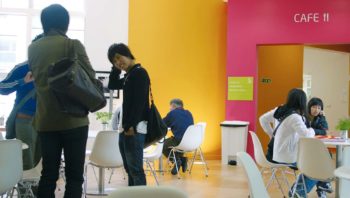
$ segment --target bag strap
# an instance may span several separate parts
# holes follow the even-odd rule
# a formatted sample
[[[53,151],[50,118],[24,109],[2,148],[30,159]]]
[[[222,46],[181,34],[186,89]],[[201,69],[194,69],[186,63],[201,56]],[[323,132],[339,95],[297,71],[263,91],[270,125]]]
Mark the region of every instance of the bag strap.
[[[29,99],[35,95],[35,89],[32,90],[23,98],[22,99],[17,105],[15,105],[11,113],[14,112],[16,114],[21,107],[22,109],[22,107]]]

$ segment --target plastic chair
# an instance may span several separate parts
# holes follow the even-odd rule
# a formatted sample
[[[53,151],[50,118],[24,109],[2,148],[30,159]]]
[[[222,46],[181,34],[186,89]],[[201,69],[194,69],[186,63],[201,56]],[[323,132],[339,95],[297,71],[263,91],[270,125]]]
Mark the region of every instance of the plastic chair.
[[[131,187],[121,188],[111,193],[108,197],[109,198],[120,198],[124,197],[131,198],[141,198],[139,197],[146,198],[165,198],[163,197],[170,198],[188,198],[188,196],[182,191],[178,189],[172,187],[162,186],[153,187],[147,186],[135,186]]]
[[[284,193],[283,189],[276,175],[276,174],[279,170],[282,173],[283,179],[288,188],[286,189],[289,189],[289,184],[284,171],[283,169],[288,167],[288,165],[284,164],[279,164],[273,163],[267,160],[260,141],[257,135],[253,131],[249,131],[250,135],[251,135],[254,147],[254,154],[256,162],[261,168],[262,166],[261,173],[262,175],[264,171],[264,169],[270,169],[271,171],[271,176],[266,186],[267,191],[269,187],[273,180],[277,180],[276,181],[280,190],[282,194],[286,197]]]
[[[8,196],[12,197],[13,195],[14,189],[16,189],[16,184],[21,180],[23,171],[22,164],[23,164],[22,157],[22,142],[19,140],[1,140],[0,143],[0,195],[6,194],[8,198]]]
[[[298,151],[297,164],[300,174],[298,175],[297,182],[302,179],[304,191],[306,191],[306,187],[305,182],[304,175],[310,178],[315,180],[327,182],[331,182],[334,178],[334,174],[333,173],[335,169],[332,160],[326,147],[322,141],[318,139],[314,138],[300,138],[299,141]],[[292,197],[294,196],[296,189],[297,185],[294,185]],[[307,197],[307,193],[306,194]]]
[[[350,147],[345,147],[344,146],[342,158],[343,156],[342,165],[342,166],[337,168],[334,172],[334,175],[339,178],[339,193],[340,197],[347,197],[350,193],[350,187],[349,189],[350,183]]]
[[[87,169],[88,165],[94,166],[99,168],[99,176],[98,189],[98,193],[92,195],[105,195],[104,183],[104,179],[105,173],[104,175],[105,168],[118,168],[123,167],[123,161],[120,152],[118,144],[119,137],[119,133],[115,131],[100,131],[97,135],[88,161],[85,166],[85,173],[84,192],[86,196],[87,184]],[[91,194],[93,193],[88,193]]]
[[[266,189],[260,172],[252,158],[245,152],[237,152],[237,155],[238,159],[241,163],[242,164],[248,178],[249,187],[250,191],[250,197],[253,198],[268,198],[270,197]]]
[[[189,152],[195,152],[194,157],[195,157],[197,152],[199,152],[202,162],[205,163],[202,151],[199,149],[201,144],[203,140],[204,131],[203,129],[203,125],[199,124],[195,124],[197,125],[191,125],[187,128],[183,137],[181,141],[178,146],[172,147],[168,157],[168,164],[171,156],[174,160],[174,163],[177,170],[177,174],[179,179],[180,179],[179,171],[179,167],[177,165],[175,154],[176,152],[180,152],[184,153]],[[205,169],[205,175],[208,176],[208,172],[206,166]],[[191,169],[193,164],[194,160],[192,160],[192,162]]]
[[[155,149],[149,152],[149,151],[144,152],[143,156],[143,160],[146,164],[147,166],[150,170],[156,181],[157,185],[159,185],[159,184],[154,167],[150,164],[156,160],[159,160],[162,155],[162,152],[164,143],[163,141],[164,139],[161,140],[161,141],[155,144]],[[145,151],[147,149],[146,147]]]
[[[19,197],[35,197],[33,192],[32,189],[33,186],[38,186],[40,180],[42,168],[42,160],[39,161],[39,162],[34,168],[27,170],[24,171],[23,174],[21,181],[18,182],[20,183],[25,190],[24,194],[21,194],[21,192]]]

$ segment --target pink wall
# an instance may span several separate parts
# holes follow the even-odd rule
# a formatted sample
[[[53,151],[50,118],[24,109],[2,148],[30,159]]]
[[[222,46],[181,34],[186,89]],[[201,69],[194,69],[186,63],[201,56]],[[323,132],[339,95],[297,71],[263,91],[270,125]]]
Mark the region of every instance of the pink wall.
[[[254,85],[254,97],[253,101],[226,101],[226,120],[245,120],[250,122],[249,130],[255,131],[256,127],[257,97],[257,53],[256,45],[261,44],[323,44],[350,43],[350,0],[249,0],[229,0],[228,2],[227,67],[227,76],[253,76],[255,80]],[[300,14],[307,14],[310,13],[318,13],[319,17],[316,21],[300,22],[295,22],[294,19],[295,14],[299,14],[296,20],[301,21]],[[253,149],[251,140],[249,137],[247,149],[248,153],[253,154]],[[324,17],[324,13],[328,13],[328,20]]]

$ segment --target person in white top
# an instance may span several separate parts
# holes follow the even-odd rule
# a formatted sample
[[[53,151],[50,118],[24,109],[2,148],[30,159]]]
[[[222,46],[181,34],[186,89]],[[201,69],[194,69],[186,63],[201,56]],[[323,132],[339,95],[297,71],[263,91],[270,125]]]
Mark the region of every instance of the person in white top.
[[[271,147],[269,151],[273,150],[271,158],[269,160],[279,163],[284,163],[294,165],[296,165],[299,139],[301,137],[315,137],[315,132],[313,128],[307,128],[305,114],[306,116],[306,101],[307,101],[305,92],[303,90],[294,88],[295,89],[290,90],[288,94],[286,103],[263,114],[259,119],[261,125],[263,129],[270,137],[270,138],[274,138],[273,149]],[[307,190],[307,193],[310,192],[317,182],[306,177],[305,181]],[[298,184],[296,192],[300,195],[304,196],[306,195],[303,189],[302,185]],[[303,181],[298,181],[301,183]]]

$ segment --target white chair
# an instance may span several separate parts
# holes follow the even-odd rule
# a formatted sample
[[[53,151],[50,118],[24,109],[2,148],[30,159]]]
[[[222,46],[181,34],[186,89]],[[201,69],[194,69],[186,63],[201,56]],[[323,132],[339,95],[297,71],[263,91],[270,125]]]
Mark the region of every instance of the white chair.
[[[182,191],[178,189],[172,187],[162,186],[153,187],[147,186],[135,186],[131,187],[121,188],[111,193],[108,197],[109,198],[124,198],[122,197],[129,198],[141,198],[139,197],[146,198],[188,198],[188,196]]]
[[[246,153],[244,152],[238,152],[237,155],[238,159],[241,163],[245,171],[248,178],[249,187],[250,191],[250,197],[253,198],[268,198],[270,197],[266,189],[260,172],[252,158]]]
[[[287,179],[285,175],[284,168],[288,168],[288,165],[284,164],[279,164],[273,163],[267,160],[260,141],[258,137],[255,132],[251,131],[249,131],[250,134],[252,138],[254,149],[254,154],[256,162],[261,168],[262,166],[261,173],[262,174],[263,174],[265,169],[270,169],[271,171],[271,176],[266,186],[267,191],[269,187],[274,179],[277,183],[279,188],[282,194],[286,197],[286,195],[285,195],[282,187],[279,180],[278,179],[276,174],[279,170],[281,172],[284,181],[287,186],[288,191],[289,189],[289,184]]]
[[[40,162],[33,168],[28,170],[24,170],[22,178],[19,182],[25,190],[24,194],[20,194],[19,198],[20,197],[35,197],[33,192],[32,189],[33,186],[38,186],[40,180],[42,168],[42,160],[38,161]]]
[[[200,146],[202,142],[203,138],[203,126],[198,124],[194,125],[191,125],[187,128],[181,141],[178,146],[172,147],[168,157],[168,165],[169,163],[170,158],[174,158],[174,164],[177,170],[177,174],[179,179],[180,179],[179,171],[179,167],[177,165],[175,154],[177,152],[185,153],[188,152],[194,152],[199,151],[199,153],[203,163],[205,163],[204,160],[203,154],[202,154],[201,150],[198,149]],[[205,173],[207,177],[209,175],[205,166]],[[197,153],[195,153],[194,158],[196,154]]]
[[[106,195],[104,187],[105,168],[118,168],[123,167],[123,161],[120,152],[118,144],[119,137],[119,133],[115,131],[100,131],[97,135],[88,161],[85,166],[85,176],[84,189],[84,193],[86,196],[87,186],[87,169],[88,165],[95,166],[99,168],[99,172],[98,191],[96,194],[90,193],[88,194],[99,195]]]
[[[16,184],[21,180],[23,171],[22,164],[23,164],[22,159],[22,142],[19,140],[1,140],[0,143],[0,194],[1,196],[5,194],[8,196],[12,197]]]
[[[343,153],[342,158],[343,156],[342,165],[342,166],[337,168],[334,172],[334,174],[339,180],[339,193],[340,197],[347,197],[350,193],[350,187],[349,189],[350,183],[350,147],[344,147]]]
[[[318,139],[314,138],[300,138],[299,140],[298,151],[297,164],[300,174],[298,175],[296,183],[298,183],[299,179],[302,179],[304,191],[306,191],[305,179],[304,176],[314,179],[319,181],[330,182],[335,178],[333,173],[335,169],[333,162],[329,154],[328,150],[322,141]],[[293,198],[296,190],[297,184],[293,187]],[[306,194],[307,197],[307,193]]]
[[[164,143],[164,139],[161,140],[161,141],[155,144],[155,148],[152,150],[151,151],[147,151],[147,147],[144,151],[143,156],[143,160],[146,164],[150,171],[154,177],[157,185],[159,185],[159,184],[156,173],[154,167],[150,164],[153,163],[154,165],[154,161],[159,160],[162,155],[162,152]]]

